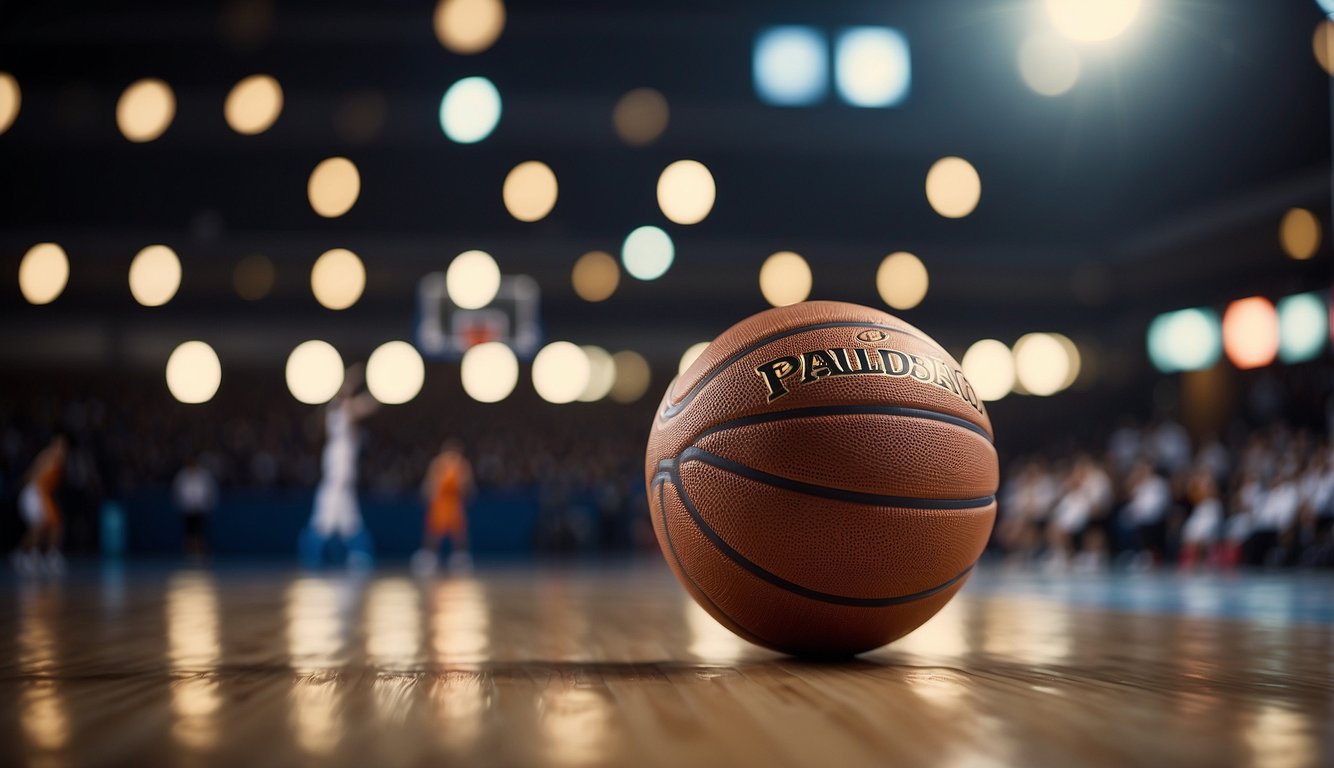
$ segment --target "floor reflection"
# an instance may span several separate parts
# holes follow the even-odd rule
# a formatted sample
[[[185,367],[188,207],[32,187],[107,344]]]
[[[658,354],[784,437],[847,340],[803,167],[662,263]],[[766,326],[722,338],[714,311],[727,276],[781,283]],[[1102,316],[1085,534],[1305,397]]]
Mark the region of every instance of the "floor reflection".
[[[612,750],[610,725],[612,704],[606,691],[580,687],[553,686],[538,699],[538,719],[545,760],[555,765],[575,766],[605,763]]]
[[[366,651],[369,663],[381,670],[408,670],[420,668],[423,658],[422,596],[416,583],[406,578],[378,579],[370,586],[363,625],[366,637]]]
[[[455,578],[435,584],[431,594],[431,626],[433,659],[438,664],[471,663],[475,664],[486,660],[489,649],[489,624],[487,596],[481,583],[471,578]]]
[[[191,571],[174,574],[169,580],[165,601],[169,664],[175,674],[171,683],[172,734],[179,745],[191,751],[211,750],[218,741],[217,713],[221,705],[218,680],[215,673],[222,654],[219,630],[219,599],[214,577],[208,573]]]
[[[61,615],[62,596],[58,585],[27,584],[19,594],[18,655],[19,668],[25,677],[19,699],[19,722],[22,729],[29,764],[55,768],[66,765],[66,750],[70,743],[71,725],[67,706],[58,677],[60,661],[58,651],[56,622]]]

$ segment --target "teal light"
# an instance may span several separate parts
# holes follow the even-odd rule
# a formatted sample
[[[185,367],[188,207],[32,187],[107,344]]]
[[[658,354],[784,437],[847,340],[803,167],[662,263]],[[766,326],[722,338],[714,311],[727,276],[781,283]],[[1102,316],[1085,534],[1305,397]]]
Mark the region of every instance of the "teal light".
[[[1318,293],[1313,292],[1288,296],[1277,303],[1279,322],[1279,359],[1285,363],[1299,363],[1316,358],[1324,349],[1329,329],[1329,314],[1325,303]]]
[[[1193,308],[1162,314],[1155,318],[1150,325],[1147,334],[1147,349],[1151,361],[1160,372],[1166,373],[1207,369],[1215,364],[1220,356],[1222,348],[1221,326],[1217,314],[1209,309]]]

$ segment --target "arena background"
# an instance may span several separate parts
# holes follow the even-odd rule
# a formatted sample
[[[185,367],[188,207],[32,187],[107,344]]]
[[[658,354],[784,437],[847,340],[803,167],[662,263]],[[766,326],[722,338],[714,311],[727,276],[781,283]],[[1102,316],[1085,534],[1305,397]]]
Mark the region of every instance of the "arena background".
[[[898,250],[917,255],[930,277],[924,301],[898,312],[962,357],[975,341],[1054,331],[1074,340],[1082,366],[1072,386],[1051,396],[1011,395],[991,404],[1004,466],[1032,450],[1100,449],[1121,417],[1182,421],[1197,440],[1281,421],[1320,429],[1331,389],[1326,342],[1308,360],[1240,370],[1223,354],[1200,371],[1161,374],[1146,351],[1146,330],[1160,312],[1311,292],[1328,306],[1328,243],[1292,259],[1279,236],[1289,210],[1303,209],[1328,228],[1330,144],[1328,82],[1310,43],[1320,10],[1311,3],[1154,4],[1122,37],[1068,56],[1033,9],[967,2],[754,6],[743,4],[512,3],[496,44],[472,56],[451,52],[433,33],[431,10],[409,5],[241,1],[206,7],[7,4],[0,66],[20,88],[0,143],[5,165],[0,252],[10,276],[35,243],[55,242],[68,254],[69,282],[51,304],[29,304],[11,278],[2,311],[4,502],[12,512],[21,474],[50,431],[68,429],[76,445],[67,494],[70,552],[98,552],[108,503],[122,509],[129,552],[175,553],[180,535],[167,487],[188,457],[201,457],[223,486],[213,534],[217,553],[286,553],[309,508],[320,443],[318,408],[296,402],[283,380],[286,357],[301,341],[326,339],[349,364],[391,339],[414,340],[420,279],[471,248],[490,252],[505,275],[530,275],[539,285],[539,338],[638,352],[653,368],[645,393],[631,401],[549,405],[534,394],[528,350],[512,397],[481,406],[462,391],[458,358],[429,359],[421,395],[369,419],[361,473],[367,520],[385,552],[403,554],[416,542],[420,517],[415,491],[430,455],[445,436],[462,436],[477,452],[482,490],[473,513],[478,551],[626,549],[646,544],[637,456],[653,408],[686,349],[767,305],[757,278],[766,256],[784,250],[802,255],[814,279],[808,296],[886,306],[875,285],[881,259]],[[780,21],[802,22],[827,47],[845,27],[890,26],[906,37],[912,65],[901,101],[889,107],[854,107],[827,81],[809,106],[771,105],[759,89],[757,35]],[[620,255],[628,233],[644,224],[662,228],[676,246],[672,267],[656,281],[621,277],[611,298],[591,303],[576,296],[570,270],[586,251]],[[495,130],[478,143],[454,143],[441,130],[441,97],[454,82],[477,75],[494,82],[504,106]],[[716,184],[716,203],[699,224],[677,225],[661,212],[655,192],[662,169],[682,158],[703,162]],[[205,340],[221,361],[221,386],[205,404],[176,403],[163,376],[171,350],[186,340]],[[117,127],[117,105],[128,85],[160,77],[173,94],[174,116],[158,139],[130,142]],[[321,307],[310,291],[314,259],[334,247],[352,250],[365,267],[365,293],[341,312]],[[923,191],[928,169],[950,155],[967,159],[982,182],[977,207],[961,219],[936,214]],[[283,100],[275,121],[258,135],[241,135],[224,120],[223,104],[238,81],[260,73],[277,79]],[[142,307],[127,288],[130,260],[151,244],[169,245],[183,269],[179,289],[164,306]],[[518,221],[501,199],[507,172],[531,159],[547,164],[560,185],[555,207],[537,221]],[[334,156],[354,162],[361,189],[349,211],[329,219],[314,212],[306,190],[316,165]],[[654,136],[657,102],[643,106],[649,140],[634,146],[616,133],[617,100],[638,88],[654,88],[667,108],[666,128]],[[1015,56],[1025,43],[1038,45],[1037,88],[1070,90],[1050,97],[1033,90]],[[21,528],[7,511],[2,541],[12,546]]]

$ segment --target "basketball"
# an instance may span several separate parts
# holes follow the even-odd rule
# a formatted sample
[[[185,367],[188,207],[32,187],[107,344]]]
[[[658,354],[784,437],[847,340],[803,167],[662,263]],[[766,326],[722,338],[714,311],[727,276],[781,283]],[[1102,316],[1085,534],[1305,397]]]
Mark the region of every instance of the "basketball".
[[[849,303],[815,301],[763,311],[724,331],[668,388],[651,426],[646,458],[649,507],[660,548],[677,578],[705,610],[734,633],[754,643],[794,655],[835,656],[857,654],[889,643],[928,621],[961,588],[986,546],[995,518],[999,466],[988,413],[953,357],[923,332],[885,312]]]

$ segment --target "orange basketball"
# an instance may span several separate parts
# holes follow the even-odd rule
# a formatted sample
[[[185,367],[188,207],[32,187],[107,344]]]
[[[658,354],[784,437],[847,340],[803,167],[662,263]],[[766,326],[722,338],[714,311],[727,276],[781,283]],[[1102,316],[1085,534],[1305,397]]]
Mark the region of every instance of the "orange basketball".
[[[652,425],[645,461],[651,512],[661,550],[679,580],[704,609],[742,638],[779,651],[807,655],[849,655],[876,648],[907,634],[935,614],[961,587],[983,551],[994,522],[999,468],[989,416],[955,360],[926,334],[886,312],[843,302],[809,302],[759,313],[723,332],[668,388]]]

